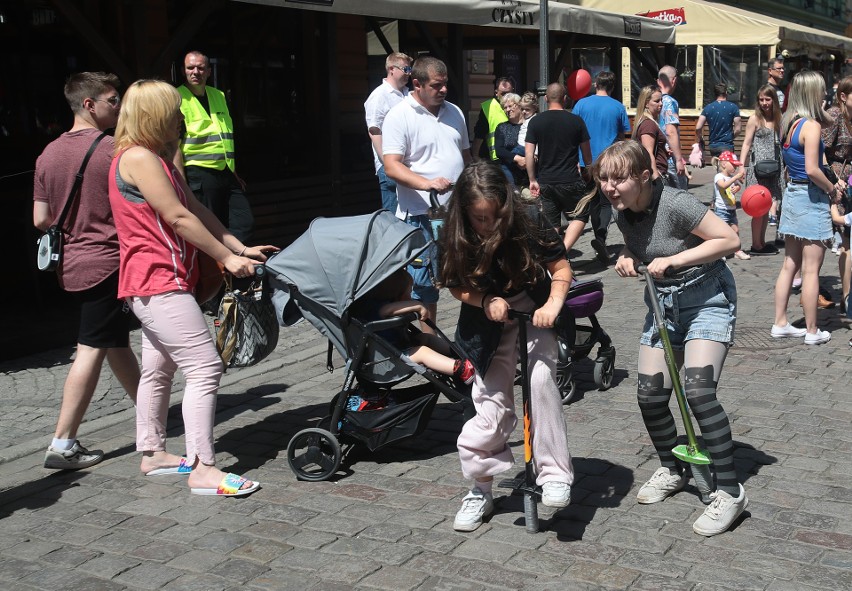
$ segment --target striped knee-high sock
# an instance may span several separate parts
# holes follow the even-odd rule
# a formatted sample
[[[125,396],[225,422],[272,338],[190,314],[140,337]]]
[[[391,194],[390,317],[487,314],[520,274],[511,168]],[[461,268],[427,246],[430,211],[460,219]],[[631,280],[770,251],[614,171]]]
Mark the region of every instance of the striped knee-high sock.
[[[736,498],[739,494],[739,485],[734,464],[732,436],[728,417],[716,396],[717,382],[713,380],[714,374],[712,365],[701,368],[686,368],[684,389],[688,403],[699,426],[706,447],[713,460],[716,477],[716,490],[723,490]]]
[[[674,419],[668,405],[673,389],[664,387],[664,378],[663,373],[658,373],[653,376],[639,373],[637,397],[639,406],[645,426],[658,454],[662,466],[680,471],[675,457],[671,452],[676,443],[677,435]]]

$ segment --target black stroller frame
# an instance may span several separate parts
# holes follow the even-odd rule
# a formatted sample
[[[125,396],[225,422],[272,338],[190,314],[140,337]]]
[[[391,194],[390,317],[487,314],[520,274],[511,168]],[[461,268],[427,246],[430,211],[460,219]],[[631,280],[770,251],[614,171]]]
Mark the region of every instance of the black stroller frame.
[[[581,317],[588,318],[591,326],[578,325],[575,310],[586,303],[584,301],[577,305],[573,301],[581,301],[590,296],[598,295],[601,303],[603,298],[602,282],[597,279],[592,281],[578,282],[570,288],[559,320],[557,344],[559,356],[557,362],[556,379],[562,398],[563,404],[567,404],[576,396],[576,387],[573,362],[588,357],[595,345],[599,344],[594,364],[593,374],[595,385],[602,391],[609,389],[612,383],[616,353],[610,337],[601,326],[594,313],[581,313]]]
[[[353,316],[352,307],[393,273],[416,260],[430,244],[419,230],[397,219],[390,212],[380,211],[370,215],[341,218],[318,218],[302,236],[288,248],[273,256],[266,264],[274,290],[273,299],[282,324],[289,325],[304,317],[329,339],[329,368],[331,372],[331,350],[335,347],[346,361],[343,387],[330,402],[328,413],[316,427],[301,430],[291,438],[287,447],[287,462],[299,480],[318,481],[329,479],[337,472],[344,456],[356,443],[373,451],[391,443],[418,435],[424,430],[440,395],[444,394],[451,402],[461,403],[466,416],[471,416],[470,389],[453,377],[437,373],[413,361],[380,333],[390,329],[420,334],[412,323],[419,319],[415,312],[364,322]],[[446,345],[451,355],[462,358],[463,354],[428,318],[425,322]],[[415,375],[422,377],[425,383],[393,389],[396,385]]]
[[[372,452],[387,445],[422,433],[440,394],[444,394],[451,402],[465,404],[465,414],[469,413],[469,393],[459,392],[451,384],[451,378],[410,361],[410,368],[428,382],[394,391],[391,386],[406,380],[410,375],[391,383],[380,385],[372,384],[366,380],[358,380],[358,369],[370,363],[363,363],[370,343],[387,356],[399,356],[403,353],[376,333],[389,329],[405,327],[420,319],[416,313],[410,312],[399,316],[363,323],[355,319],[349,320],[364,331],[354,355],[346,362],[343,388],[333,399],[329,406],[328,429],[311,428],[300,431],[289,442],[287,452],[288,465],[301,481],[325,481],[338,471],[346,450],[341,445],[363,444]],[[366,395],[364,400],[390,398],[394,405],[360,411],[346,409],[351,397],[359,393]],[[430,320],[427,324],[450,345],[456,355],[462,354]]]

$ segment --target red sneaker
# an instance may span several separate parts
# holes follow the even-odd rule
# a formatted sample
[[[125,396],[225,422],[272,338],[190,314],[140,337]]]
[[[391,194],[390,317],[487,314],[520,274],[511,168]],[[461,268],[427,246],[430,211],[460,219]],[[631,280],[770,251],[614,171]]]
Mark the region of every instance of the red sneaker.
[[[472,363],[469,359],[465,359],[462,364],[460,370],[458,374],[459,379],[466,385],[469,385],[473,383],[475,376],[475,369]]]

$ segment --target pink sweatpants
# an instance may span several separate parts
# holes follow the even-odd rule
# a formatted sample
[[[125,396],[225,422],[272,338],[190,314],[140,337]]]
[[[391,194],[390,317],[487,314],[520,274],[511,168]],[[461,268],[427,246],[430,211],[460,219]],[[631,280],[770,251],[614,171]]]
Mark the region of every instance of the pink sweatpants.
[[[143,330],[141,375],[136,403],[137,451],[165,451],[167,417],[173,377],[178,367],[183,372],[186,382],[182,406],[185,433],[187,462],[192,466],[197,456],[203,464],[215,465],[213,430],[217,391],[223,368],[205,319],[191,292],[176,291],[153,296],[128,298],[131,309],[141,322]]]
[[[507,443],[517,423],[514,399],[514,382],[518,356],[518,326],[516,320],[505,324],[498,348],[485,375],[476,374],[471,394],[477,415],[464,425],[457,442],[464,478],[478,479],[499,474],[511,468],[514,462],[512,452]],[[561,398],[554,378],[557,353],[556,337],[553,330],[536,328],[530,322],[527,326],[527,345],[531,384],[533,456],[538,486],[551,481],[573,484],[574,476],[571,458],[567,445],[566,429]],[[535,310],[535,304],[525,293],[507,299],[513,309],[529,312]]]

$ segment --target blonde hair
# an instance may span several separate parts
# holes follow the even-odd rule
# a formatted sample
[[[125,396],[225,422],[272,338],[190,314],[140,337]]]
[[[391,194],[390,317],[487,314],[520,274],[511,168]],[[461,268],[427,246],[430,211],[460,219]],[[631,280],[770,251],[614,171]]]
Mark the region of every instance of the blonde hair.
[[[659,125],[655,119],[651,117],[647,110],[647,106],[651,99],[654,93],[662,93],[656,85],[650,85],[642,88],[637,100],[636,115],[631,136],[632,139],[636,139],[639,126],[645,119],[650,119]]]
[[[531,109],[534,113],[538,113],[538,98],[534,93],[530,92],[525,92],[521,98],[519,104],[523,108],[527,108]]]
[[[647,171],[650,178],[656,170],[648,152],[639,141],[631,139],[615,143],[603,151],[592,166],[592,175],[596,183],[595,187],[579,201],[571,215],[578,215],[584,211],[587,205],[596,197],[603,178],[622,178],[626,176],[638,180],[642,179],[642,173]]]
[[[798,73],[793,77],[787,102],[787,108],[782,119],[783,139],[789,131],[790,127],[797,116],[815,120],[820,123],[831,123],[834,119],[822,108],[826,91],[824,78],[821,73],[815,71],[807,70]]]
[[[144,79],[135,82],[127,89],[122,100],[122,106],[115,132],[116,154],[133,146],[140,146],[148,149],[165,158],[171,158],[170,145],[175,135],[174,122],[176,115],[180,112],[181,96],[174,87],[160,80]]]
[[[721,162],[722,162],[717,156],[713,156],[711,160],[711,165],[715,167],[717,172],[717,173],[722,172],[721,167]]]
[[[397,63],[404,61],[410,66],[413,60],[411,57],[404,53],[395,52],[388,55],[386,59],[385,66],[386,71],[390,71],[391,67],[397,65]]]

